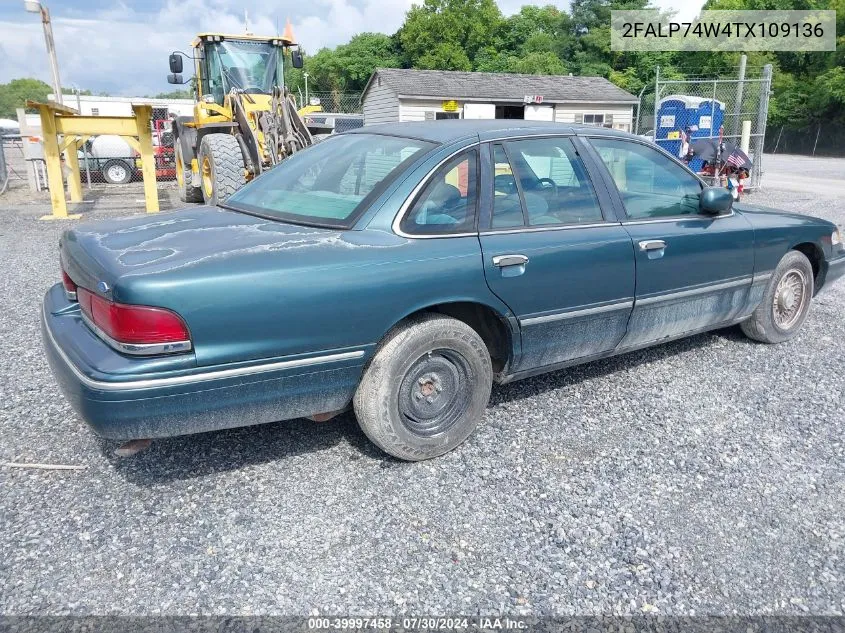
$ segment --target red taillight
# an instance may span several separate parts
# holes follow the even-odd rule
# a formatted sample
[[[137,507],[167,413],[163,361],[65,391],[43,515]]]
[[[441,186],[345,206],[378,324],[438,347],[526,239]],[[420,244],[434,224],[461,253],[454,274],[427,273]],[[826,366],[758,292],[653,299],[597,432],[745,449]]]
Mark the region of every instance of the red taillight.
[[[62,282],[65,291],[69,298],[75,298],[77,291],[77,286],[70,277],[66,271],[62,268],[61,270]]]
[[[189,341],[190,337],[187,327],[178,315],[163,308],[115,303],[109,301],[80,287],[77,292],[80,307],[89,320],[106,335],[115,341],[132,345],[164,344]],[[174,351],[186,351],[189,347],[183,348]]]

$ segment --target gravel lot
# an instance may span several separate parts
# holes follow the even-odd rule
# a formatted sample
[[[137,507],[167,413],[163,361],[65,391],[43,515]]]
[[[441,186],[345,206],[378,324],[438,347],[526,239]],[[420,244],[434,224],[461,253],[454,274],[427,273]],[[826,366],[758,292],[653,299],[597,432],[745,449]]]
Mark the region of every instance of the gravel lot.
[[[844,614],[845,605],[845,282],[817,298],[801,336],[779,347],[751,343],[734,328],[496,388],[484,421],[467,443],[449,455],[427,463],[405,464],[386,457],[369,445],[350,414],[324,424],[297,421],[162,441],[130,460],[113,458],[114,444],[96,439],[61,398],[42,355],[37,316],[41,294],[57,280],[56,243],[65,223],[36,221],[43,208],[20,195],[0,210],[2,317],[0,321],[0,460],[83,465],[83,471],[37,471],[0,466],[0,614],[217,614],[398,613],[627,614],[657,611],[664,614]],[[845,223],[845,161],[777,158],[752,202],[785,207]],[[825,193],[778,184],[783,166],[789,176],[827,174]]]

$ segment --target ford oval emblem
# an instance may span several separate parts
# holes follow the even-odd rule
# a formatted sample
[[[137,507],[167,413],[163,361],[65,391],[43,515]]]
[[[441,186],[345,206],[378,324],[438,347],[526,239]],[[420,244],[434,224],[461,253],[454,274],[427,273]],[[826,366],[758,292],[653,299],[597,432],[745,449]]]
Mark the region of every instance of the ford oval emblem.
[[[102,293],[104,294],[109,292],[110,290],[110,286],[104,281],[99,281],[97,285],[98,290]]]

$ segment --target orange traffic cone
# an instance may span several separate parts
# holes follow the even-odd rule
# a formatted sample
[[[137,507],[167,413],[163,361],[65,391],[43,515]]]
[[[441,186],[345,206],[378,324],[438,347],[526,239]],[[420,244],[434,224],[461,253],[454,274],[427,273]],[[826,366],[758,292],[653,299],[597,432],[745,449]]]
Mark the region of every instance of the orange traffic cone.
[[[286,40],[289,44],[295,43],[294,35],[291,23],[288,17],[282,37],[282,39]]]

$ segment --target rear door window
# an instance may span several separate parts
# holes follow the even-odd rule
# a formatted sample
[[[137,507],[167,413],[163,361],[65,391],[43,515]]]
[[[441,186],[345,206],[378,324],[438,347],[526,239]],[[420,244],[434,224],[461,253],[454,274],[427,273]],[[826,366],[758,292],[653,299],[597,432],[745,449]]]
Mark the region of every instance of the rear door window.
[[[477,149],[472,149],[455,156],[437,170],[429,180],[409,211],[403,218],[399,227],[408,234],[430,235],[474,232],[477,207],[478,178]]]

